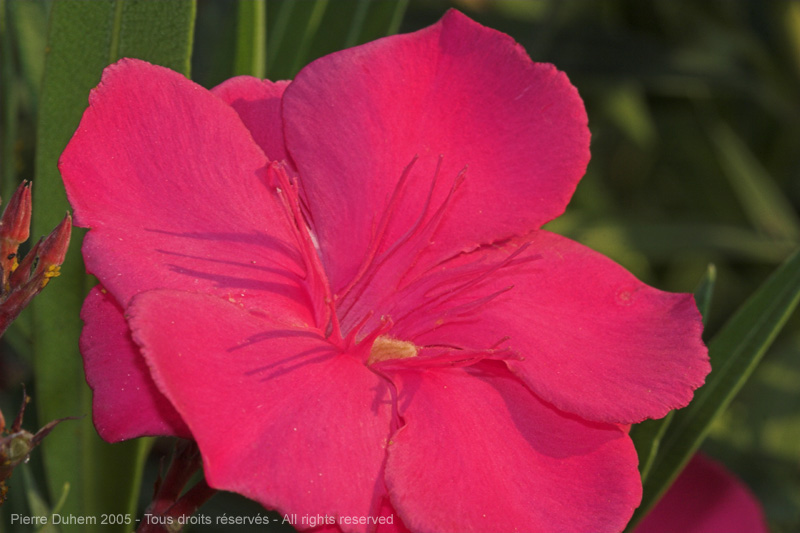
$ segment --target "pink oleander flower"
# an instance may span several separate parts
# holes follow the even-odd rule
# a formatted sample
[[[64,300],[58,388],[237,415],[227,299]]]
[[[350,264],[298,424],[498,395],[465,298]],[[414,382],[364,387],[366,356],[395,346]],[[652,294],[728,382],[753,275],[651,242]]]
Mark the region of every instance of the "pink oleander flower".
[[[108,68],[59,164],[78,225],[90,228],[82,246],[87,268],[102,283],[86,298],[81,345],[88,381],[94,392],[94,422],[101,436],[111,442],[143,435],[176,435],[197,440],[209,486],[239,493],[296,518],[299,530],[310,527],[301,517],[326,515],[345,531],[374,530],[377,518],[416,531],[619,531],[625,526],[642,495],[636,456],[626,425],[687,405],[710,368],[692,295],[664,293],[644,284],[609,259],[539,227],[562,213],[589,161],[589,132],[583,103],[566,76],[551,65],[534,63],[511,38],[451,10],[434,26],[328,55],[308,65],[291,83],[236,77],[209,91],[166,69],[128,58]]]
[[[721,465],[701,454],[696,454],[656,506],[642,521],[636,529],[634,533],[768,533],[768,529],[761,505],[746,485],[736,478]]]

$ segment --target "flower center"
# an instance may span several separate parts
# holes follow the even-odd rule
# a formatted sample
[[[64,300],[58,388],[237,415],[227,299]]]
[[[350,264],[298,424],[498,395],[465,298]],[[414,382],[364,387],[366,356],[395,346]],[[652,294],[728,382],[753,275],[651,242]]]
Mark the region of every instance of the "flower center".
[[[412,343],[392,338],[385,335],[380,335],[375,340],[372,346],[368,360],[366,365],[371,365],[377,362],[393,359],[401,359],[418,356],[418,348]]]

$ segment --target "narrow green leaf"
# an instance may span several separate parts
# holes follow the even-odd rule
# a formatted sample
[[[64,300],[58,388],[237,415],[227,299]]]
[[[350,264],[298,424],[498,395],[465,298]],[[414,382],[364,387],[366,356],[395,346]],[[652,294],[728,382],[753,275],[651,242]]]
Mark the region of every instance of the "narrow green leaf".
[[[709,352],[712,368],[705,385],[696,392],[694,400],[688,407],[677,412],[668,431],[664,437],[645,484],[642,503],[632,519],[629,529],[633,528],[658,500],[674,480],[702,442],[716,417],[720,415],[750,376],[760,360],[800,301],[800,250],[783,263],[735,314],[709,344]]]
[[[313,8],[310,14],[301,40],[296,53],[294,63],[292,67],[292,72],[295,73],[301,69],[308,61],[307,55],[313,39],[316,34],[326,10],[328,6],[328,0],[314,0]]]
[[[16,101],[12,89],[13,83],[8,80],[13,80],[15,76],[12,68],[11,39],[7,21],[7,7],[6,0],[0,0],[0,76],[2,76],[2,91],[0,91],[0,129],[0,195],[6,196],[14,189],[8,184],[14,173],[13,157],[16,132]]]
[[[620,84],[615,89],[604,94],[603,105],[605,111],[609,117],[629,139],[644,149],[650,149],[657,140],[657,128],[648,104],[645,92],[639,83],[631,82],[624,84]]]
[[[43,1],[13,1],[8,4],[8,23],[11,30],[18,59],[18,66],[26,91],[31,99],[31,106],[34,107],[38,96],[44,64],[44,56],[46,43],[47,11]]]
[[[58,511],[58,507],[50,508],[41,496],[34,480],[28,468],[22,468],[21,473],[26,490],[26,494],[29,508],[29,516],[44,517],[48,517]],[[37,528],[37,533],[59,533],[59,527],[49,522],[41,528]],[[68,493],[69,489],[68,484],[64,488],[64,494]]]
[[[716,119],[709,128],[711,139],[717,151],[717,155],[720,165],[738,197],[741,204],[754,226],[767,234],[782,238],[797,239],[800,235],[800,221],[791,203],[766,169],[737,134],[720,119]]]
[[[250,75],[260,78],[266,78],[266,16],[266,7],[265,0],[253,0],[244,2],[239,2],[237,6],[238,12],[236,48],[234,62],[234,75]]]
[[[390,22],[385,35],[393,35],[398,33],[410,0],[397,0],[397,2]]]
[[[344,48],[348,48],[356,45],[357,44],[365,23],[370,4],[370,0],[358,0],[354,12],[349,30],[344,44]]]
[[[662,440],[669,426],[674,415],[674,410],[665,417],[657,420],[646,420],[633,426],[630,431],[630,435],[634,443],[639,459],[639,466],[640,474],[643,483],[645,483],[658,452]]]
[[[286,33],[290,26],[289,22],[292,16],[293,9],[300,3],[292,1],[283,1],[280,5],[277,15],[270,19],[275,21],[270,32],[267,49],[267,58],[268,72],[272,72],[276,59],[283,56],[282,50],[282,46]]]
[[[673,223],[651,224],[638,222],[628,222],[621,224],[615,221],[596,220],[590,226],[574,213],[568,213],[548,224],[548,228],[569,236],[603,253],[608,246],[622,243],[654,260],[666,260],[688,250],[719,254],[727,258],[747,261],[779,264],[794,251],[798,241],[791,239],[766,238],[752,230],[736,226],[684,223]]]
[[[138,496],[140,488],[141,479],[141,475],[144,470],[147,459],[155,441],[155,438],[142,438],[138,439],[134,458],[131,465],[131,471],[137,476],[136,483],[136,493],[132,494],[128,503],[128,507],[124,512],[132,516],[136,514],[138,509]]]
[[[34,217],[32,234],[36,237],[49,233],[67,211],[68,206],[57,166],[58,158],[77,126],[88,101],[89,92],[99,81],[103,68],[121,57],[138,57],[188,74],[193,32],[195,5],[194,1],[99,0],[88,2],[77,0],[55,0],[51,10],[47,49],[40,101],[34,194]],[[44,463],[51,497],[59,496],[66,482],[72,486],[61,513],[97,517],[104,513],[129,513],[138,497],[140,478],[140,457],[146,442],[130,442],[111,446],[100,441],[91,423],[91,396],[85,381],[77,343],[82,325],[79,314],[84,296],[93,282],[86,276],[79,252],[83,231],[73,231],[72,243],[59,279],[53,281],[33,302],[33,343],[37,392],[35,398],[41,423],[66,416],[87,416],[51,434],[43,443]],[[64,526],[63,531],[125,531],[124,527],[98,526]]]
[[[290,79],[304,66],[315,59],[348,47],[384,37],[397,32],[408,4],[408,0],[353,0],[348,2],[352,9],[337,9],[340,4],[326,0],[311,0],[304,2],[293,0],[271,0],[268,4],[269,29],[267,75],[271,79]]]
[[[786,30],[785,36],[794,60],[793,64],[796,70],[800,70],[800,4],[794,2],[790,2],[781,7],[785,10],[783,18]]]
[[[714,264],[709,264],[707,268],[706,272],[697,287],[694,293],[696,303],[701,314],[702,315],[704,324],[707,322],[712,300],[713,292],[716,281],[717,272]]]
[[[30,179],[33,173],[32,158],[35,130],[32,119],[36,112],[43,69],[46,38],[47,5],[41,0],[32,0],[23,2],[0,0],[0,84],[0,124],[0,196],[7,202],[23,178]],[[4,334],[2,340],[15,353],[28,360],[31,354],[31,313],[27,309],[15,320]]]

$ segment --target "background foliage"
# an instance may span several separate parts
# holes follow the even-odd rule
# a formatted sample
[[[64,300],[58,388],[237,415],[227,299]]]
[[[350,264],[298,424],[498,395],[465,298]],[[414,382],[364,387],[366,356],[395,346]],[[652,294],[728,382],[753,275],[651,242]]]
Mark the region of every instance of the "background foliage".
[[[89,88],[96,84],[104,65],[129,54],[180,69],[208,88],[233,75],[246,73],[287,80],[314,57],[393,33],[417,30],[434,22],[453,5],[482,23],[512,35],[536,61],[552,62],[567,73],[585,100],[592,130],[592,162],[566,214],[548,226],[614,258],[647,283],[672,291],[693,292],[713,262],[716,274],[707,315],[706,340],[712,339],[734,313],[799,246],[800,231],[800,2],[748,0],[663,0],[543,1],[274,0],[238,3],[221,0],[120,1],[84,2],[36,0],[0,0],[0,110],[2,114],[0,192],[6,200],[20,180],[35,177],[34,238],[49,231],[66,208],[54,164],[85,106]],[[83,276],[76,235],[63,277],[55,281],[4,337],[0,356],[0,409],[11,419],[21,401],[21,383],[27,383],[40,417],[30,408],[26,427],[31,430],[58,416],[85,415],[85,419],[57,429],[28,466],[11,478],[11,499],[0,511],[0,532],[10,531],[8,515],[59,504],[65,480],[71,483],[62,509],[82,513],[143,508],[149,500],[157,457],[166,447],[157,444],[138,495],[137,468],[150,443],[107,446],[94,437],[75,341],[78,332],[77,307],[90,282]],[[800,531],[800,336],[797,317],[787,317],[797,300],[797,258],[786,266],[765,303],[752,304],[743,331],[763,316],[769,330],[744,363],[755,363],[782,320],[790,320],[737,396],[710,427],[702,448],[742,477],[763,503],[773,532]],[[219,495],[202,511],[208,514],[257,514],[261,508],[241,498]],[[725,354],[746,344],[740,339],[725,347]],[[76,4],[92,4],[83,15],[75,15]],[[666,433],[682,424],[680,412]],[[744,369],[733,376],[741,382],[749,375]],[[784,301],[771,312],[767,303]]]

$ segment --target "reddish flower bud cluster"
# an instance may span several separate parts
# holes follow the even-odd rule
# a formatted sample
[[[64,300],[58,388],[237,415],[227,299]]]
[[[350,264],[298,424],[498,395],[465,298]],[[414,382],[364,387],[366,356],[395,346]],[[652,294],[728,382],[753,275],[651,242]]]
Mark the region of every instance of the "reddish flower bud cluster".
[[[45,238],[40,239],[20,262],[18,251],[19,245],[28,239],[32,210],[30,182],[24,180],[12,197],[0,219],[0,274],[1,278],[0,295],[0,336],[32,299],[37,294],[45,287],[51,278],[59,275],[60,267],[65,258],[69,243],[72,223],[68,213],[60,224]]]
[[[37,433],[33,434],[21,428],[26,405],[30,399],[24,392],[24,399],[19,412],[7,434],[6,432],[5,419],[0,412],[0,506],[5,502],[7,493],[5,482],[10,476],[16,466],[27,461],[31,452],[52,430],[58,424],[65,419],[54,420],[40,429]]]

